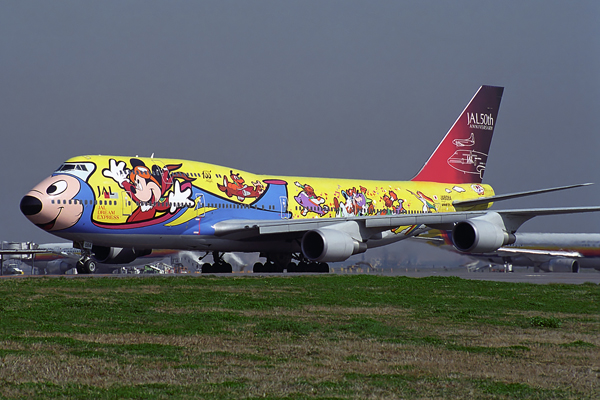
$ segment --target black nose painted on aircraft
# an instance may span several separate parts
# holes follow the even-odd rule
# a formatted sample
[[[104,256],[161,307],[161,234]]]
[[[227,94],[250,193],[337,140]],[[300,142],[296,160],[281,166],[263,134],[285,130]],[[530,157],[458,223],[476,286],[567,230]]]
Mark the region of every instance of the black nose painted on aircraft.
[[[22,199],[20,203],[20,208],[23,214],[27,216],[34,215],[38,214],[42,209],[42,202],[38,198],[31,196],[26,195]]]

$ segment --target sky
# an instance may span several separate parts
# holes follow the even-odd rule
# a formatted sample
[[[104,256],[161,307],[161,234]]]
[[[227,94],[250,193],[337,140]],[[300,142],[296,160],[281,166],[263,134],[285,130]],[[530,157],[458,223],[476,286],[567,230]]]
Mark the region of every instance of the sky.
[[[505,87],[484,178],[498,194],[595,181],[596,186],[502,202],[494,209],[600,205],[600,134],[600,1],[524,1],[298,1],[101,1],[0,1],[0,115],[1,145],[0,240],[50,242],[58,239],[31,224],[18,210],[21,197],[71,156],[87,154],[181,158],[218,164],[255,173],[367,179],[408,180],[417,173],[481,84]],[[600,213],[584,215],[538,217],[522,226],[522,232],[600,232]]]

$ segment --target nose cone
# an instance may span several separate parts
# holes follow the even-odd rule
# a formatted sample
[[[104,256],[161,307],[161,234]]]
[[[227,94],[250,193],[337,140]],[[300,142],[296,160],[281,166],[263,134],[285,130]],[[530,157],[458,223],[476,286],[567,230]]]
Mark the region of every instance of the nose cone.
[[[20,205],[21,212],[26,216],[32,216],[37,214],[41,212],[42,208],[42,202],[38,198],[31,196],[27,195],[22,198]]]

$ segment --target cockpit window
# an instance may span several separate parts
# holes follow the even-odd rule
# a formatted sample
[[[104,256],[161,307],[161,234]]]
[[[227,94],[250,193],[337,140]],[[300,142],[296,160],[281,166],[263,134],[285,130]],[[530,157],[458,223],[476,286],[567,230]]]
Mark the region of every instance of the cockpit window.
[[[83,171],[88,171],[88,169],[86,165],[82,164],[76,164],[66,163],[68,164],[63,164],[58,168],[56,172],[60,172],[76,170]]]
[[[75,169],[75,165],[73,164],[62,164],[57,171],[67,171]]]

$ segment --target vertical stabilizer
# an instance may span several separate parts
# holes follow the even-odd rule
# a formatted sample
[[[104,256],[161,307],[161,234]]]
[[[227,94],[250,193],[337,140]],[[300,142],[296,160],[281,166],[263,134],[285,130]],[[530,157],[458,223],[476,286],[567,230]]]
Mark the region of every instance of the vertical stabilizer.
[[[420,171],[412,180],[417,181],[426,181],[446,183],[481,183],[486,166],[489,149],[504,88],[491,86],[481,86],[477,92]]]

